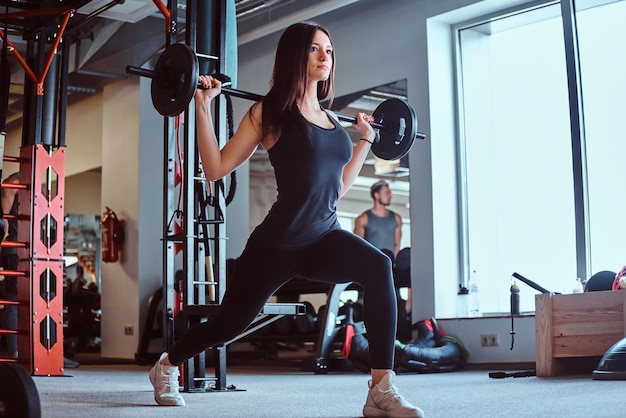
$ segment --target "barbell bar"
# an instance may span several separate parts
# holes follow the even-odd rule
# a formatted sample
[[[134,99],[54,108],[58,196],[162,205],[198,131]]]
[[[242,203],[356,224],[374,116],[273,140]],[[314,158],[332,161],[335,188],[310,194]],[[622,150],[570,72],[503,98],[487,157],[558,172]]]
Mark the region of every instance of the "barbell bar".
[[[198,57],[190,47],[184,44],[176,43],[167,47],[157,60],[154,70],[131,66],[126,66],[126,73],[151,78],[151,97],[156,110],[163,116],[176,116],[187,108],[195,93],[196,89],[204,87],[198,82],[199,74]],[[425,139],[425,134],[417,131],[417,119],[414,109],[406,102],[395,97],[384,101],[371,114],[375,121],[370,124],[377,130],[376,140],[372,146],[372,151],[377,157],[387,160],[398,160],[407,154],[416,138]],[[228,86],[229,79],[222,75],[213,75],[222,81],[222,93],[231,96],[256,101],[262,100],[264,96],[257,94],[235,89]],[[337,119],[355,124],[357,120],[356,116],[347,115],[339,112],[335,112]]]

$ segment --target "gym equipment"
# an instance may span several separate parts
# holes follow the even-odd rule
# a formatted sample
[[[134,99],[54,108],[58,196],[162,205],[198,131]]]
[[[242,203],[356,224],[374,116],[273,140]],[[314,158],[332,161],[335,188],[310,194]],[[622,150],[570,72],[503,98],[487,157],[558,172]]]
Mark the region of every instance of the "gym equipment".
[[[3,40],[0,63],[0,97],[3,97],[0,100],[0,135],[6,135],[6,122],[9,105],[9,100],[11,71],[7,53],[8,49],[8,43]],[[8,7],[5,14],[5,20],[4,31],[7,32],[8,21],[7,23],[8,15]],[[1,171],[0,176],[1,178]]]
[[[352,339],[355,334],[354,305],[351,301],[350,301],[343,306],[347,306],[346,313],[346,318],[344,321],[344,341],[343,345],[342,354],[344,358],[349,358],[350,353],[351,349]]]
[[[523,377],[529,377],[536,376],[536,371],[534,370],[524,370],[526,371],[508,372],[499,371],[497,372],[491,372],[487,375],[491,378],[500,379],[510,377],[516,378]]]
[[[158,112],[164,116],[176,116],[185,110],[193,97],[197,88],[204,88],[198,84],[199,70],[198,58],[193,50],[185,44],[176,43],[167,47],[157,60],[154,70],[149,70],[138,67],[126,66],[126,73],[152,78],[151,95],[154,106]],[[417,120],[415,112],[409,104],[399,99],[388,99],[380,104],[374,111],[372,115],[375,121],[371,125],[379,131],[371,150],[377,157],[387,160],[398,160],[407,154],[416,138],[425,139],[425,134],[417,131]],[[213,75],[223,81],[222,94],[257,101],[261,100],[263,96],[256,94],[234,89],[228,87],[228,78],[222,75]],[[353,123],[357,121],[356,117],[343,114],[336,113],[337,117],[341,120]]]
[[[625,288],[626,288],[626,266],[623,266],[619,272],[615,275],[614,281],[611,288],[613,290],[621,290]]]
[[[303,315],[296,316],[295,321],[295,328],[299,334],[303,335],[307,335],[315,332],[317,323],[317,319],[315,309],[311,302],[306,301],[301,302],[305,305],[306,309],[306,313]]]
[[[422,320],[415,324],[419,336],[407,344],[403,344],[397,341],[395,347],[395,367],[399,372],[406,371],[427,373],[438,372],[448,372],[456,370],[463,366],[466,356],[463,348],[459,342],[452,338],[444,336],[437,324],[436,319]],[[361,332],[352,336],[351,349],[348,357],[356,368],[365,372],[369,372],[369,344],[367,338]]]
[[[20,365],[13,363],[7,363],[5,364],[0,364],[0,416],[13,417],[36,418],[41,417],[41,408],[39,395],[36,387],[30,375],[25,368]]]
[[[396,258],[395,265],[396,269],[400,271],[406,272],[410,271],[410,259],[411,255],[409,246],[400,250]]]
[[[446,337],[440,329],[434,317],[429,320],[419,321],[416,325],[419,336],[404,346],[396,346],[396,362],[400,369],[404,369],[419,372],[447,372],[456,370],[464,365],[465,357],[463,349],[459,342],[450,337]]]
[[[544,294],[551,294],[549,293],[559,294],[559,292],[551,292],[538,284],[530,280],[516,272],[515,272],[511,275],[524,283]]]
[[[603,356],[598,364],[597,369],[593,371],[593,380],[626,380],[626,338],[623,338],[612,346],[607,351]]]
[[[280,335],[285,335],[290,334],[295,326],[296,316],[294,315],[286,315],[277,320],[274,324],[273,331]]]
[[[396,288],[406,287],[411,288],[411,275],[410,277],[411,269],[411,251],[410,247],[406,247],[399,251],[395,261],[394,270],[393,268],[394,276],[394,280]]]

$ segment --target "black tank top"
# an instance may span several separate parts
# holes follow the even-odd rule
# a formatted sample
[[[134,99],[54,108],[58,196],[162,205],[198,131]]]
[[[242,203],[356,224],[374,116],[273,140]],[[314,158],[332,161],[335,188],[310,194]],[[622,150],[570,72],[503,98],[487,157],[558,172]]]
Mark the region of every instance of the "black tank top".
[[[253,236],[274,247],[289,249],[303,248],[317,241],[330,231],[340,229],[336,213],[336,205],[341,187],[343,168],[352,155],[352,141],[340,124],[329,116],[335,127],[330,129],[311,124],[311,137],[291,135],[282,135],[274,146],[269,150],[268,154],[275,173],[278,194],[277,199],[264,220],[253,232]]]
[[[364,239],[380,249],[387,249],[393,252],[395,248],[395,230],[397,225],[396,220],[395,213],[389,210],[386,216],[382,217],[375,215],[371,210],[367,210],[366,212],[368,219],[367,227],[365,229]]]

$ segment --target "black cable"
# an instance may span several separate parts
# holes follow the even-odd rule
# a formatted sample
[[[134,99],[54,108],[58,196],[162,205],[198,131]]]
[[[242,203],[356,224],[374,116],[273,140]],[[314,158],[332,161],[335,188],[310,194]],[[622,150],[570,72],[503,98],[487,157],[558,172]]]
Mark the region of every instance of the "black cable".
[[[233,112],[232,99],[230,96],[226,96],[226,114],[227,120],[228,134],[229,140],[234,134],[234,127]],[[225,197],[225,203],[227,207],[231,203],[235,196],[237,187],[236,170],[230,173],[230,181],[228,194]],[[225,187],[222,178],[216,182],[217,186],[224,196],[224,191]]]
[[[514,347],[515,336],[514,325],[514,316],[512,312],[511,314],[511,333],[510,331],[511,337],[511,343],[510,350],[512,351]]]

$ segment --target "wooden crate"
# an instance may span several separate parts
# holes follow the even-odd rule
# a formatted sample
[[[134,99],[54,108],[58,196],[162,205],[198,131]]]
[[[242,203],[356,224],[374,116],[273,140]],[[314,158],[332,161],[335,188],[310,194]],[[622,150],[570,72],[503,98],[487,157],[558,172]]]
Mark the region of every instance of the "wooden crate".
[[[571,373],[571,360],[584,357],[601,356],[614,344],[626,335],[626,291],[601,291],[576,294],[561,295],[557,294],[540,294],[535,296],[536,352],[536,368],[537,376],[555,376]]]

